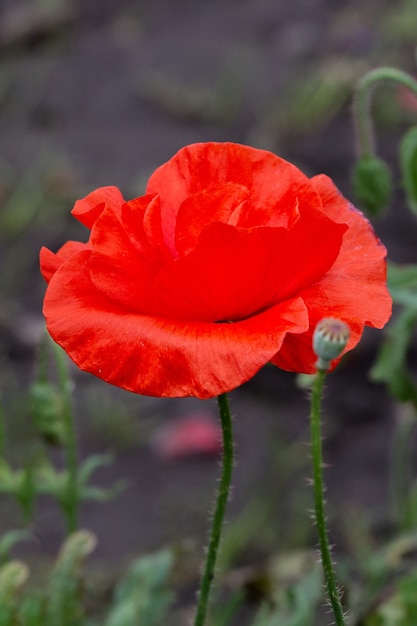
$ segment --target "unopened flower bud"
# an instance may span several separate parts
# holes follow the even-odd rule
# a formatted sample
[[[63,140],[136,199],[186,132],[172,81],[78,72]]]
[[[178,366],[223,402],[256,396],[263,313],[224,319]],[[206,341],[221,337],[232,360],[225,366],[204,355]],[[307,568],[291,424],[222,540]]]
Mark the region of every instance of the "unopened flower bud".
[[[350,334],[350,330],[346,323],[336,318],[324,318],[316,326],[313,336],[313,349],[318,358],[316,365],[317,369],[323,371],[327,371],[330,367],[332,361],[341,355],[348,342]]]
[[[366,156],[358,160],[354,167],[352,177],[355,196],[360,207],[369,217],[375,217],[379,215],[388,204],[391,196],[392,188],[392,177],[390,169],[384,161],[375,156]]]
[[[37,382],[32,385],[30,392],[30,411],[34,421],[35,426],[39,433],[46,442],[52,445],[62,445],[65,440],[65,429],[63,415],[64,410],[62,394],[58,390],[48,383],[44,382]]]

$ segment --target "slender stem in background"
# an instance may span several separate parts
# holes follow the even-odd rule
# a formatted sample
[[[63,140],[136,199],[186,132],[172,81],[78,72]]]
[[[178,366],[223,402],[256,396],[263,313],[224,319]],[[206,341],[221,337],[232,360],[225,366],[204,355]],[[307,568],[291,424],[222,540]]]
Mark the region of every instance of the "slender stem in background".
[[[4,456],[5,444],[5,425],[3,409],[3,398],[1,392],[0,393],[0,460],[2,460]]]
[[[49,351],[51,340],[50,336],[45,331],[41,343],[40,342],[37,358],[37,382],[42,383],[48,383],[48,368],[50,351]]]
[[[368,157],[374,154],[374,145],[372,121],[370,113],[371,102],[375,87],[380,83],[387,81],[394,81],[410,89],[413,93],[417,95],[417,81],[410,75],[398,69],[389,67],[383,67],[368,71],[358,83],[355,94],[353,106],[353,116],[355,124],[357,137],[358,153],[360,157]]]
[[[313,465],[313,477],[315,508],[315,516],[319,539],[319,543],[322,563],[327,590],[335,618],[335,624],[338,626],[346,626],[344,616],[334,572],[327,532],[324,508],[324,491],[322,466],[323,468],[320,416],[321,418],[321,402],[326,372],[322,370],[318,370],[312,389],[310,421]]]
[[[195,619],[194,626],[204,626],[207,610],[211,586],[214,577],[214,573],[218,549],[220,541],[224,516],[229,494],[234,458],[234,448],[232,428],[232,421],[227,394],[223,394],[217,397],[222,429],[223,443],[222,470],[219,488],[216,503],[206,560],[201,581],[196,615]]]
[[[59,384],[63,397],[63,415],[65,431],[65,448],[67,472],[67,477],[66,492],[61,502],[66,516],[67,528],[68,535],[78,529],[79,503],[78,472],[78,464],[77,445],[70,391],[70,380],[64,354],[60,347],[56,343],[52,342],[56,360]]]
[[[408,495],[412,477],[412,466],[411,445],[413,432],[416,424],[415,408],[411,405],[403,405],[400,407],[401,411],[397,417],[396,426],[393,437],[392,448],[391,471],[391,499],[395,520],[403,532],[412,530],[413,524],[413,520],[410,516],[410,505]]]

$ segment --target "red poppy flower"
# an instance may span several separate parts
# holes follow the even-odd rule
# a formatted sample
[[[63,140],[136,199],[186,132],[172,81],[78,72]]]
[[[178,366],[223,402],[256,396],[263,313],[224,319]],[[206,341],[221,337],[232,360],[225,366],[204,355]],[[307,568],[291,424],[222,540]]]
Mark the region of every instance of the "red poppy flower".
[[[151,175],[145,196],[126,202],[116,187],[103,187],[75,204],[72,214],[92,231],[87,243],[67,242],[56,255],[44,247],[41,252],[41,268],[48,285],[43,308],[49,332],[80,368],[120,387],[146,395],[211,397],[242,385],[269,361],[289,371],[314,373],[316,358],[312,349],[312,330],[322,317],[338,317],[352,328],[347,351],[358,343],[365,325],[381,328],[390,317],[391,300],[386,287],[385,250],[366,219],[341,196],[330,179],[323,175],[309,179],[291,164],[269,152],[231,143],[204,143],[187,146]]]

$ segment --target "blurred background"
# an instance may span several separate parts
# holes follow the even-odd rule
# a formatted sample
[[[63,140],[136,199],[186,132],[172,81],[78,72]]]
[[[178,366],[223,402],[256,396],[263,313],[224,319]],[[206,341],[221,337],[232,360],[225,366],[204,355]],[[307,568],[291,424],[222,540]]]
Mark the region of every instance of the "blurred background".
[[[386,63],[416,74],[417,0],[382,1],[288,0],[82,0],[0,0],[0,384],[3,397],[9,457],[18,465],[36,453],[27,394],[44,325],[41,310],[45,285],[38,271],[38,253],[42,244],[55,250],[68,239],[86,239],[87,232],[69,215],[75,200],[101,185],[118,185],[127,199],[142,194],[149,174],[185,144],[200,141],[233,141],[271,150],[299,166],[306,174],[328,173],[347,197],[351,196],[350,174],[355,154],[351,109],[353,86],[366,70]],[[98,546],[92,561],[114,572],[134,555],[149,552],[169,542],[189,542],[197,563],[206,537],[207,519],[219,470],[217,446],[187,447],[174,454],[161,445],[169,426],[187,418],[216,421],[216,402],[143,398],[117,390],[73,368],[74,400],[82,455],[110,451],[116,456],[112,467],[97,471],[97,481],[104,486],[120,478],[128,480],[125,490],[108,504],[85,504],[81,524],[97,534]],[[223,557],[227,567],[264,563],[274,552],[315,546],[315,532],[307,511],[311,504],[311,492],[304,479],[310,475],[308,445],[308,395],[294,376],[268,367],[231,397],[237,446],[237,461]],[[327,478],[333,538],[345,550],[368,519],[383,532],[387,505],[389,445],[396,410],[383,387],[370,383],[366,374],[375,357],[380,333],[368,332],[358,348],[327,381],[325,458],[332,466]],[[417,119],[417,100],[399,88],[383,89],[375,101],[379,153],[397,170],[397,144],[401,132]],[[375,225],[393,261],[416,261],[416,225],[406,208],[399,188],[392,207]],[[35,554],[54,554],[63,537],[63,525],[57,506],[45,497],[36,508],[35,537],[29,549]],[[20,525],[19,510],[2,495],[0,532]],[[189,582],[193,590],[197,564]],[[60,463],[59,450],[52,457]]]

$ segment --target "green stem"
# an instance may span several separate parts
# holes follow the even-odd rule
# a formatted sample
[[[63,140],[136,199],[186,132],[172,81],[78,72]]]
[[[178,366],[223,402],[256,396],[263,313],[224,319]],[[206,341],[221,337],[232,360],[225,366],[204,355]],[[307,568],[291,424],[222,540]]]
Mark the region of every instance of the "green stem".
[[[78,464],[77,445],[70,391],[70,381],[63,352],[59,346],[53,342],[53,347],[55,354],[59,383],[63,397],[63,415],[65,430],[65,448],[67,472],[67,477],[66,492],[63,496],[61,503],[66,516],[67,530],[68,535],[78,529],[79,503],[78,472]]]
[[[40,344],[38,353],[37,358],[37,382],[42,383],[48,383],[48,366],[49,360],[51,339],[45,329],[44,335]]]
[[[197,609],[194,626],[204,626],[205,622],[211,586],[214,577],[214,573],[218,549],[220,541],[224,516],[229,494],[234,458],[234,448],[231,415],[227,395],[223,394],[217,397],[222,429],[223,444],[222,471],[213,520],[210,539],[205,564],[201,581]]]
[[[5,418],[3,408],[3,397],[0,391],[0,461],[4,459],[5,443]]]
[[[417,81],[410,75],[398,69],[389,67],[382,67],[367,72],[357,84],[354,100],[353,109],[353,113],[356,129],[359,156],[364,157],[368,157],[374,154],[374,144],[372,120],[370,109],[373,94],[376,87],[381,83],[387,81],[393,81],[406,87],[417,95]]]
[[[321,557],[325,580],[330,602],[333,610],[336,626],[345,626],[344,616],[334,572],[327,532],[324,505],[323,467],[320,418],[321,414],[321,402],[326,372],[319,369],[315,378],[312,389],[310,422],[311,430],[311,437],[313,464],[313,476],[315,507],[315,516],[319,539]]]
[[[412,521],[410,517],[409,488],[411,483],[412,473],[411,453],[410,444],[415,426],[415,419],[414,408],[408,405],[404,405],[401,412],[398,416],[396,427],[394,432],[392,445],[391,494],[391,498],[395,519],[399,526],[399,529],[404,532],[412,530]]]

